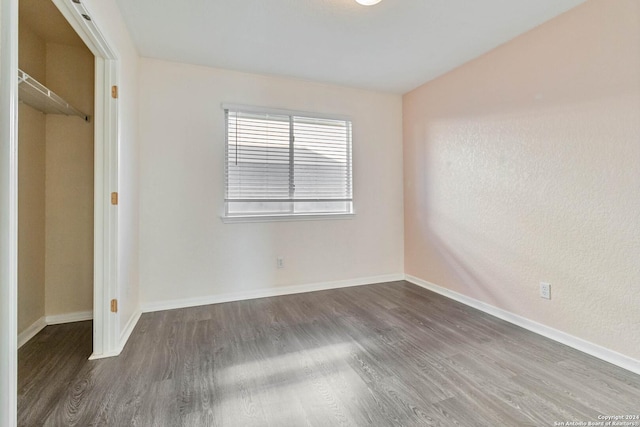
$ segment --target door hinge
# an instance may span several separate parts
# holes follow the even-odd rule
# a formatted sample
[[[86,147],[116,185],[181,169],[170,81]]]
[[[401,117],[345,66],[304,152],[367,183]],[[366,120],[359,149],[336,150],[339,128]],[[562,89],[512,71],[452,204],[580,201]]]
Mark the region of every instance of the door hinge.
[[[111,195],[111,204],[114,205],[118,205],[118,193],[116,192],[112,192]]]
[[[118,87],[117,85],[113,85],[111,89],[111,94],[112,98],[117,99],[118,97]]]
[[[118,303],[117,299],[112,299],[110,303],[110,306],[111,312],[116,313],[117,313],[118,309]]]

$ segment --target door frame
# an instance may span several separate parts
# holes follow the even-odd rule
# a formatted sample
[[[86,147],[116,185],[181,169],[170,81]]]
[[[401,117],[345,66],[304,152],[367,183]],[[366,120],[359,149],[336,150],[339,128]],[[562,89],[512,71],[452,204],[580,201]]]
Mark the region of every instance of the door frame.
[[[118,354],[119,338],[119,317],[110,311],[110,301],[117,298],[118,287],[117,282],[118,226],[117,206],[111,204],[111,192],[117,192],[118,184],[118,168],[119,124],[117,98],[112,97],[112,87],[118,85],[118,56],[98,26],[95,17],[84,3],[69,0],[51,0],[83,41],[95,57],[95,83],[94,132],[94,266],[93,349],[91,359],[114,356]]]
[[[95,56],[94,165],[94,263],[93,358],[109,357],[119,354],[119,315],[110,311],[111,300],[117,298],[118,223],[117,207],[111,204],[111,192],[118,192],[119,116],[117,99],[112,96],[112,87],[119,85],[119,56],[98,26],[96,18],[84,4],[75,0],[51,0]],[[17,290],[18,169],[18,0],[0,0],[0,426],[14,426],[17,421]]]
[[[17,213],[17,132],[18,86],[17,76],[18,64],[18,0],[0,0],[0,426],[15,426],[17,421]]]

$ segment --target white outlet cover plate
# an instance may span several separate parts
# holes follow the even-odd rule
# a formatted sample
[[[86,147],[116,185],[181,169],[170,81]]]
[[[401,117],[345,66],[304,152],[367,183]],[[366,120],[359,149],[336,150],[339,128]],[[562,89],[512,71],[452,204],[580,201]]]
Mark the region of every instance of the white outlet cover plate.
[[[540,282],[540,295],[541,297],[546,299],[550,299],[550,284],[545,282]]]

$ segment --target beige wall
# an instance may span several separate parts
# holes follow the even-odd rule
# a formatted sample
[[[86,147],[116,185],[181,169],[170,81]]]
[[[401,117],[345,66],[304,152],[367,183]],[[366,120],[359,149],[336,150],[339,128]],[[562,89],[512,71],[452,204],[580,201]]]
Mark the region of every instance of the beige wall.
[[[19,119],[18,180],[19,184],[18,195],[19,224],[18,231],[18,333],[22,332],[45,314],[45,142],[45,115],[29,106],[21,103],[19,107]],[[19,27],[19,68],[43,82],[46,76],[45,61],[45,42],[36,36],[30,28],[22,23]]]
[[[346,280],[403,273],[402,117],[400,96],[289,79],[262,76],[142,58],[140,69],[141,207],[141,299],[146,303],[212,296],[287,286]],[[224,224],[219,217],[224,208],[224,113],[220,105],[224,102],[352,116],[353,122],[354,195],[356,215],[354,219],[260,223]],[[276,269],[277,256],[284,257],[285,269]]]
[[[44,114],[24,104],[20,104],[19,117],[19,283],[18,332],[21,332],[43,316],[65,314],[93,310],[93,124],[85,122],[78,117]],[[93,115],[94,71],[94,58],[88,49],[49,43],[37,36],[25,23],[20,26],[20,67],[76,107],[89,114]]]
[[[26,72],[40,82],[46,82],[46,65],[45,61],[46,49],[46,42],[40,37],[26,24],[20,19],[19,28],[19,68]]]
[[[46,295],[46,315],[54,315],[86,311],[91,311],[93,307],[93,217],[94,129],[93,122],[88,123],[77,117],[48,114],[46,118]],[[48,43],[46,48],[47,86],[81,111],[93,116],[94,90],[94,58],[87,48]]]
[[[640,2],[635,0],[591,1],[404,96],[405,232],[405,271],[410,274],[640,360],[640,311],[636,310],[640,295],[640,222],[640,195]],[[552,283],[552,299],[548,302],[537,295],[540,280]]]

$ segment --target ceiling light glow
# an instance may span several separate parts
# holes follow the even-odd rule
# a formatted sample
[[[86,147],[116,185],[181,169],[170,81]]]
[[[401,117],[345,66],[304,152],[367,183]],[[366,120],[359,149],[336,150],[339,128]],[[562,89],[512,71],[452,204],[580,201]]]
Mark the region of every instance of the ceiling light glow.
[[[356,0],[357,2],[358,3],[365,6],[371,6],[376,4],[380,2],[382,0]]]

